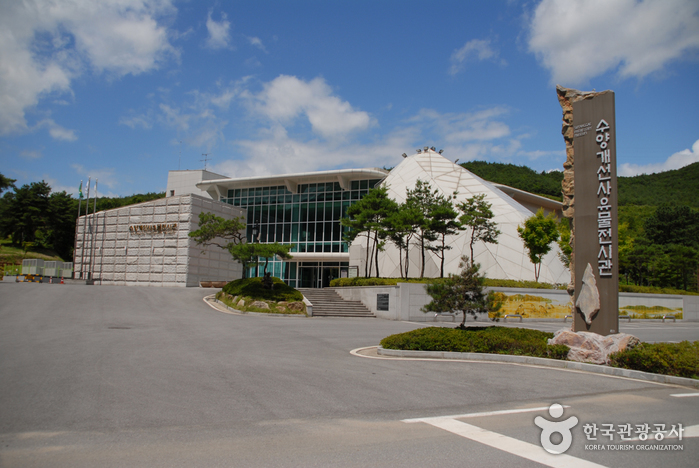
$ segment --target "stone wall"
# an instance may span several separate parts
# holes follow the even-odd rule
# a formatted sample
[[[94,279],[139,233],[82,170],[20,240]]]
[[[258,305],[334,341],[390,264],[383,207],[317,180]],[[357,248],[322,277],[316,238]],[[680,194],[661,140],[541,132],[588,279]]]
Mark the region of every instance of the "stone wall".
[[[244,215],[243,210],[196,195],[191,194],[166,198],[83,216],[77,220],[77,238],[74,263],[74,277],[84,279],[93,278],[96,284],[142,285],[151,286],[198,286],[200,281],[229,281],[242,277],[242,268],[228,253],[215,246],[201,248],[187,235],[198,228],[198,215],[203,212],[210,212],[228,219]]]
[[[388,320],[423,322],[430,322],[435,321],[435,314],[422,312],[422,307],[431,301],[431,297],[427,294],[425,283],[399,283],[395,286],[362,286],[333,288],[344,300],[360,301],[373,313],[380,318]],[[666,313],[671,314],[683,313],[685,321],[699,321],[699,296],[691,296],[627,293],[619,293],[619,306],[622,313],[637,313],[638,311],[628,310],[636,306],[642,306],[650,308],[656,307],[661,309],[652,313],[653,316],[661,316]],[[495,287],[497,288],[485,288],[486,293],[491,290],[501,292],[509,296],[531,296],[549,301],[554,304],[565,304],[570,301],[570,297],[566,291],[562,290],[507,288]],[[389,294],[389,311],[377,311],[377,294]],[[564,316],[548,317],[549,320],[562,320]],[[460,313],[456,318],[457,323],[462,319]],[[479,316],[479,320],[489,320],[484,316]]]

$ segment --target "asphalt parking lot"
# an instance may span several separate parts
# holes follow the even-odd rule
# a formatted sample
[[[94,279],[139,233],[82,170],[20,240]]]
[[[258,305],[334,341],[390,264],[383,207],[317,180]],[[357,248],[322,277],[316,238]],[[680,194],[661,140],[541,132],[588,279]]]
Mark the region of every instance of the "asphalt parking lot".
[[[465,466],[695,466],[699,453],[699,392],[688,388],[570,371],[512,364],[371,359],[350,355],[352,349],[377,345],[382,337],[426,325],[370,319],[278,318],[224,314],[209,307],[201,298],[212,291],[198,289],[119,287],[0,283],[0,466],[164,466]],[[577,417],[570,448],[564,455],[548,456],[541,446],[541,431],[534,419],[555,420],[548,410],[554,402],[566,408],[561,420]],[[699,339],[699,328],[684,323],[632,323],[621,327],[648,341]],[[673,450],[647,450],[634,431],[622,444],[620,430],[626,426],[683,426],[683,440],[667,438],[663,443]],[[583,426],[613,427],[614,431],[590,441]],[[527,322],[506,324],[553,330],[561,323]],[[622,452],[622,445],[635,447]]]

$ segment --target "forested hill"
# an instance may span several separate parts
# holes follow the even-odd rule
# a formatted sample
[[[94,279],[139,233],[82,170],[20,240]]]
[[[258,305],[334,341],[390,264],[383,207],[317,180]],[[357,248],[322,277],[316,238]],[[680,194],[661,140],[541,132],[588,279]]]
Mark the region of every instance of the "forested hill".
[[[470,161],[460,165],[485,180],[492,182],[506,185],[532,193],[555,197],[560,200],[561,198],[561,184],[563,177],[563,171],[543,172],[539,173],[528,167],[524,166],[518,166],[513,164],[495,163],[483,161]]]
[[[659,206],[665,204],[675,204],[699,207],[699,161],[680,169],[654,174],[618,178],[619,205],[636,205]],[[464,167],[485,180],[510,186],[533,193],[561,198],[561,191],[562,171],[543,172],[539,173],[525,166],[518,166],[513,164],[493,163],[482,161],[472,161],[460,164]]]
[[[699,161],[679,169],[653,174],[630,177],[618,177],[619,205],[652,205],[657,206],[665,204],[673,204],[699,207]]]

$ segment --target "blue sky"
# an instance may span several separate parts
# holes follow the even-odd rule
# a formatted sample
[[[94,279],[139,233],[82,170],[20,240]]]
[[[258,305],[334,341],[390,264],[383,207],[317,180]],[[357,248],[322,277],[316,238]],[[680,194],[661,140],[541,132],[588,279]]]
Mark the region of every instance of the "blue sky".
[[[499,161],[529,166],[537,170],[561,169],[565,158],[555,85],[616,92],[618,165],[621,176],[679,168],[699,160],[699,4],[696,0],[388,1],[302,1],[56,0],[27,0],[23,2],[0,2],[0,172],[22,184],[45,179],[54,189],[76,194],[80,180],[99,178],[99,194],[114,196],[165,190],[168,169],[203,169],[202,153],[208,153],[208,169],[230,176],[250,176],[351,167],[392,167],[417,148],[436,146],[450,159]]]

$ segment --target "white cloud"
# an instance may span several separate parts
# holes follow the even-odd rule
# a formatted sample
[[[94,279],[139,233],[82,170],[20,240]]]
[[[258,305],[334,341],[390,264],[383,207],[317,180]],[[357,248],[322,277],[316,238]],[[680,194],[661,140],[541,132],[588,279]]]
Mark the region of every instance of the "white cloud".
[[[250,44],[258,48],[264,52],[267,53],[267,51],[261,40],[257,37],[247,37],[248,40]]]
[[[91,196],[94,196],[95,184],[97,183],[98,196],[104,196],[104,190],[99,188],[105,186],[111,189],[113,189],[118,186],[118,180],[115,176],[115,172],[113,168],[91,169],[87,169],[81,164],[74,163],[70,165],[75,171],[76,173],[85,177],[85,184],[83,187],[83,192],[85,196],[87,193],[87,178],[91,177],[91,189],[90,187]]]
[[[505,116],[509,111],[504,107],[495,107],[470,113],[447,113],[443,114],[431,109],[423,109],[414,117],[408,121],[420,124],[424,129],[429,129],[440,137],[445,144],[462,144],[468,142],[493,140],[509,136],[511,132],[509,126],[498,119]]]
[[[672,61],[684,58],[690,53],[699,49],[699,3],[695,0],[614,0],[544,0],[535,8],[530,25],[529,48],[552,74],[552,82],[568,86],[584,84],[590,79],[609,71],[617,70],[621,78],[642,78],[652,73],[660,71]]]
[[[691,149],[685,149],[673,154],[665,162],[645,165],[641,165],[625,163],[619,166],[619,176],[633,176],[641,174],[648,174],[662,172],[670,170],[679,169],[688,165],[699,161],[699,139],[693,144]]]
[[[62,184],[55,178],[48,174],[44,174],[41,178],[43,181],[47,182],[50,187],[52,193],[56,193],[65,191],[67,194],[72,195],[77,198],[79,186],[79,184],[74,186],[69,186]]]
[[[272,126],[258,133],[256,138],[234,142],[235,153],[243,154],[241,158],[216,164],[214,171],[238,177],[325,170],[346,167],[392,167],[400,162],[402,153],[413,153],[415,149],[434,145],[444,149],[446,158],[453,160],[458,158],[462,161],[477,159],[506,160],[518,162],[523,158],[531,159],[532,155],[522,150],[522,143],[527,134],[514,134],[503,120],[510,111],[504,107],[496,107],[469,113],[441,113],[427,108],[387,133],[376,137],[376,141],[350,139],[340,140],[306,139],[291,137],[282,123],[299,116],[302,111],[292,101],[266,109],[267,114],[276,117]],[[565,158],[562,152],[552,152],[559,161]],[[535,155],[544,158],[544,154]]]
[[[412,146],[411,140],[414,135],[409,132],[400,131],[394,132],[382,138],[377,142],[343,144],[339,145],[317,140],[303,141],[290,138],[282,127],[278,126],[255,140],[244,140],[234,143],[244,156],[240,159],[224,161],[213,166],[215,172],[238,177],[259,176],[288,173],[296,173],[350,167],[392,167],[403,159],[399,156]]]
[[[148,115],[143,114],[139,115],[134,115],[130,117],[123,117],[119,119],[119,124],[127,126],[133,129],[139,128],[148,129],[152,129],[152,123],[151,119]]]
[[[206,42],[206,47],[213,49],[221,49],[229,47],[230,37],[230,23],[227,19],[227,16],[225,12],[221,12],[221,21],[217,22],[212,19],[212,11],[210,10],[208,14],[206,25],[209,35]]]
[[[27,159],[39,159],[43,156],[42,155],[41,151],[35,150],[24,150],[20,152],[20,157]]]
[[[319,77],[307,82],[292,76],[282,75],[264,85],[264,89],[256,96],[257,104],[256,109],[269,119],[283,125],[289,125],[301,114],[305,114],[315,133],[326,138],[342,138],[354,132],[366,129],[372,124],[372,120],[368,113],[355,110],[347,101],[343,101],[332,94],[332,89]]]
[[[74,130],[67,129],[57,124],[51,119],[45,119],[39,122],[38,122],[35,128],[41,128],[45,127],[49,129],[49,135],[56,140],[69,141],[73,141],[78,140]]]
[[[170,57],[178,57],[178,52],[169,44],[166,27],[158,23],[159,19],[172,15],[176,10],[168,0],[76,0],[69,2],[58,2],[47,0],[0,2],[0,134],[14,134],[29,131],[25,113],[50,94],[70,93],[71,81],[89,69],[99,73],[105,72],[118,76],[143,73],[158,67]],[[71,140],[70,133],[49,125],[49,130],[55,138]]]
[[[451,65],[448,74],[455,75],[464,69],[466,62],[472,58],[474,58],[480,61],[487,60],[498,60],[498,52],[491,47],[491,40],[483,40],[473,39],[465,44],[463,47],[454,51],[450,57]],[[501,59],[500,64],[506,64]]]

